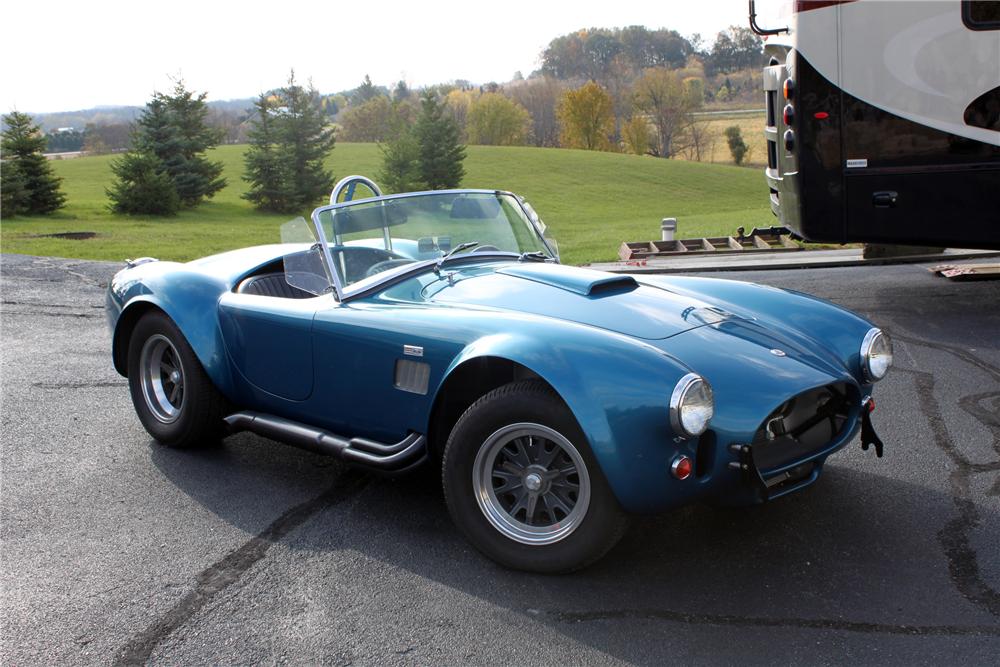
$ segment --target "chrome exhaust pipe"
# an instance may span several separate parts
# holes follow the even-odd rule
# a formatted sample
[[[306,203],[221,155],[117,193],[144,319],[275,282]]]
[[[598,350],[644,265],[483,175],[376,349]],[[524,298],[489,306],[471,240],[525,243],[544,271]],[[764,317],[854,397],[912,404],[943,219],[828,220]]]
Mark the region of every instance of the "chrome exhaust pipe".
[[[397,444],[386,444],[363,438],[346,438],[322,429],[279,417],[253,411],[241,411],[224,418],[231,432],[248,431],[280,442],[316,453],[338,457],[346,461],[375,471],[396,474],[412,469],[427,458],[426,437],[412,432]]]

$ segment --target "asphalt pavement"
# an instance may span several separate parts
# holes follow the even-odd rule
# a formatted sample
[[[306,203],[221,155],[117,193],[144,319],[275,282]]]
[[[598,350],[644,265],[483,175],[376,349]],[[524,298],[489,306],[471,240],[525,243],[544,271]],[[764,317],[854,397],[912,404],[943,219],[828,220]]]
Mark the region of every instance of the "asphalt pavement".
[[[507,571],[478,555],[451,526],[434,470],[390,481],[347,469],[335,461],[242,433],[210,451],[174,451],[153,443],[134,415],[125,380],[112,369],[103,305],[105,285],[119,264],[6,255],[0,257],[0,464],[0,662],[6,665],[139,663],[174,664],[665,664],[997,664],[1000,639],[1000,281],[958,283],[934,276],[922,264],[723,274],[817,294],[867,315],[894,336],[897,366],[877,388],[876,426],[887,448],[881,460],[855,443],[830,459],[820,482],[804,492],[761,506],[734,510],[699,505],[636,520],[621,544],[593,568],[556,578]]]

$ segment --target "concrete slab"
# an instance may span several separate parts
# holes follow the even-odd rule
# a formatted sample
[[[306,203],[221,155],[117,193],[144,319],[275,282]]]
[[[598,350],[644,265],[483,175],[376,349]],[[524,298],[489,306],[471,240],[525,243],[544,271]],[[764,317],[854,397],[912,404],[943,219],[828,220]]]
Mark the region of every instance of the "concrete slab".
[[[617,273],[643,274],[699,272],[838,267],[843,266],[874,266],[888,264],[937,262],[994,257],[1000,256],[1000,251],[967,249],[947,249],[943,252],[895,257],[863,258],[862,247],[824,250],[760,252],[744,255],[739,253],[713,254],[665,258],[654,258],[628,262],[622,261],[588,264],[589,268]]]

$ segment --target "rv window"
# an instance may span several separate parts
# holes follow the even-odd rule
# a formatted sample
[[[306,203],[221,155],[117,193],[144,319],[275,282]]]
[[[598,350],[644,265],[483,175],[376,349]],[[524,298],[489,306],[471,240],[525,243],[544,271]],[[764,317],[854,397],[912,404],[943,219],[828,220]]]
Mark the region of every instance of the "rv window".
[[[965,25],[972,30],[1000,30],[1000,3],[993,0],[962,0],[962,18]]]

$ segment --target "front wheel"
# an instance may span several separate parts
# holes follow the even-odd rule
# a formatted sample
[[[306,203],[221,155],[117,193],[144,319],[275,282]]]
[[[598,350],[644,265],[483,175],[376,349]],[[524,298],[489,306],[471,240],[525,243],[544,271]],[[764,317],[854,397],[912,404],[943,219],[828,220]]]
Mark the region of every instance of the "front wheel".
[[[154,311],[144,315],[137,324],[129,341],[128,360],[128,375],[131,397],[138,417],[149,434],[164,445],[181,448],[204,446],[217,442],[224,431],[224,399],[205,372],[195,354],[174,322],[162,312]]]
[[[537,381],[523,381],[500,387],[481,398],[462,415],[452,432],[444,453],[443,478],[445,494],[451,517],[474,546],[499,563],[517,569],[547,573],[569,572],[587,566],[602,557],[622,536],[627,521],[586,444],[586,440],[571,412],[547,386]]]

